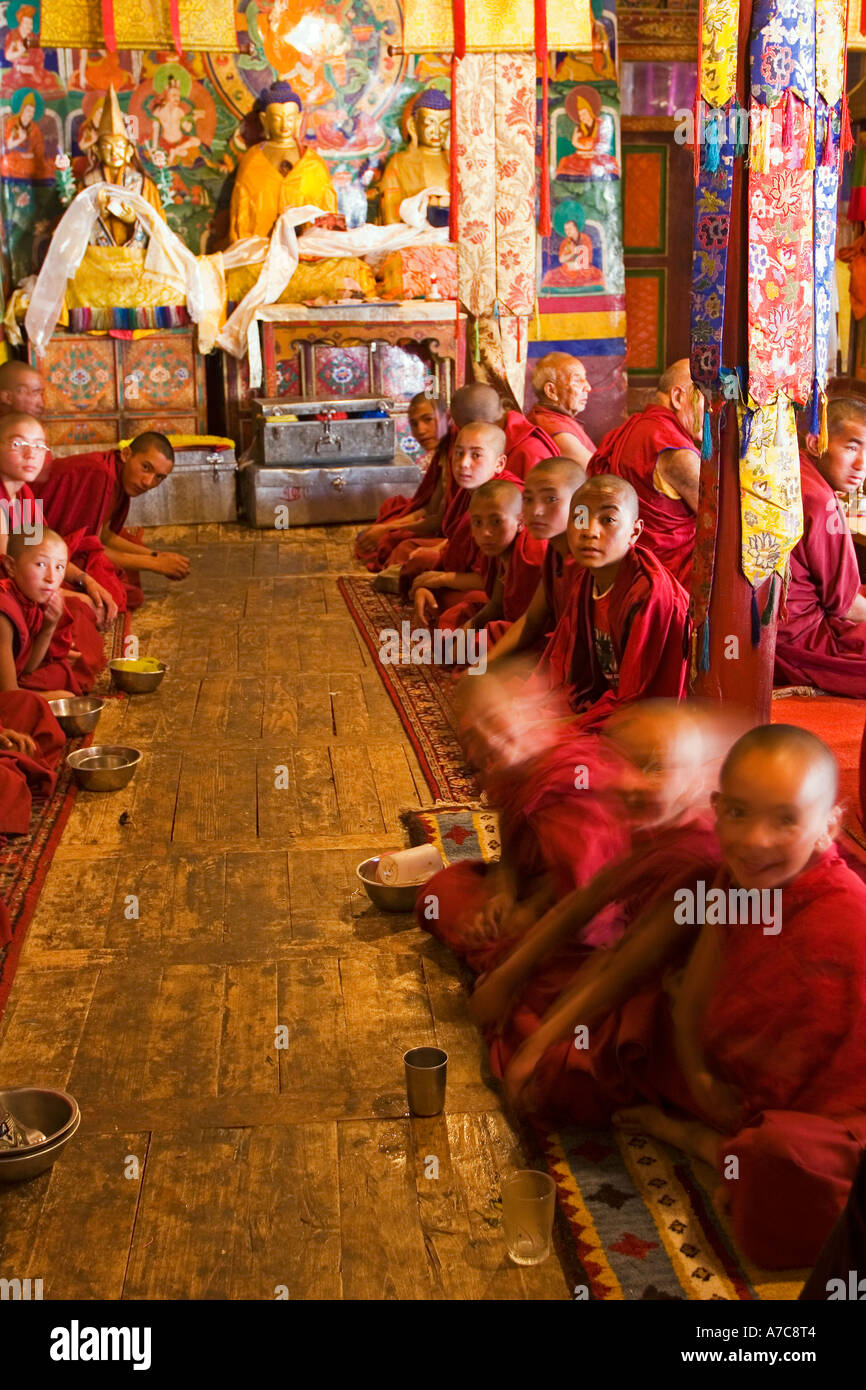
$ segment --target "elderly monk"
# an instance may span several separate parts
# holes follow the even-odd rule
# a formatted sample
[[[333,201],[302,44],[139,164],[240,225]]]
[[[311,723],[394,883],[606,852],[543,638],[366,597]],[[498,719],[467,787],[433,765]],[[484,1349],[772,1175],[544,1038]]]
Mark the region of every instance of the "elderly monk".
[[[33,490],[42,500],[45,523],[65,536],[73,563],[99,580],[123,612],[140,605],[144,598],[132,571],[148,570],[178,581],[189,573],[189,559],[177,553],[153,551],[122,534],[132,496],[140,496],[164,482],[174,467],[174,450],[165,435],[149,430],[121,449],[79,455],[55,460],[47,477],[35,479]]]
[[[381,220],[385,225],[400,222],[400,206],[403,201],[433,187],[450,188],[450,168],[447,150],[450,134],[451,104],[447,95],[438,89],[430,88],[417,95],[413,101],[407,123],[410,147],[391,156],[387,163],[379,185],[381,193]]]
[[[532,384],[537,400],[526,417],[545,430],[554,440],[561,456],[570,457],[585,467],[595,450],[595,445],[577,418],[585,409],[591,390],[583,363],[577,358],[565,352],[551,352],[540,359],[533,372]]]
[[[819,453],[817,437],[809,434],[800,456],[804,530],[790,557],[790,577],[784,613],[778,624],[775,667],[776,684],[810,684],[836,695],[866,698],[866,596],[862,590],[854,541],[836,494],[856,491],[866,478],[866,388],[862,382],[839,379],[828,387],[828,449]]]
[[[0,365],[0,416],[12,412],[25,414],[37,418],[41,417],[45,408],[43,383],[39,372],[28,364],[19,360],[11,359]]]
[[[686,588],[689,582],[695,538],[701,457],[696,443],[702,436],[704,402],[701,394],[692,382],[688,359],[681,359],[668,368],[660,379],[654,402],[605,435],[588,465],[588,474],[617,474],[630,483],[637,492],[644,529],[642,541]]]

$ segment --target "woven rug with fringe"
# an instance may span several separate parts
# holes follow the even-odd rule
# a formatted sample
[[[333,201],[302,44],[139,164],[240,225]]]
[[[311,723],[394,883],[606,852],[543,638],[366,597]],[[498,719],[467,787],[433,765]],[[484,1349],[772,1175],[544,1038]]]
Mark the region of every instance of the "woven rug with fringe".
[[[0,851],[0,894],[9,912],[12,934],[11,940],[0,948],[0,1017],[4,1011],[23,944],[56,848],[75,801],[76,787],[65,761],[61,765],[55,789],[49,798],[34,799],[30,830],[24,835],[7,837]],[[104,634],[106,661],[122,656],[127,615],[120,614],[112,628]],[[107,668],[99,676],[92,692],[106,698],[110,693],[110,676]],[[67,754],[93,741],[93,734],[84,739],[69,740]]]

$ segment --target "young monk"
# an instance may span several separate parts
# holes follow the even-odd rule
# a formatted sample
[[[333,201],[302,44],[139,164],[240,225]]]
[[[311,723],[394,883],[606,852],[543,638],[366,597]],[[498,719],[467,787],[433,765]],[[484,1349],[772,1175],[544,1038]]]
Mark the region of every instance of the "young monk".
[[[96,672],[104,662],[102,643],[99,638],[99,663],[94,670],[94,652],[80,652],[73,647],[74,628],[61,591],[67,563],[67,548],[63,537],[43,527],[41,537],[30,539],[19,532],[9,536],[5,563],[8,577],[0,581],[0,691],[15,691],[21,686],[41,691],[47,699],[69,698],[90,691]]]
[[[483,561],[473,538],[469,513],[470,498],[480,486],[494,478],[502,478],[519,485],[521,481],[507,471],[504,433],[498,426],[474,422],[461,428],[453,447],[452,460],[453,492],[442,524],[448,541],[439,552],[418,551],[402,566],[401,583],[409,587],[418,618],[422,621],[437,610],[434,592],[439,595],[443,608],[450,607],[470,592],[483,603],[485,599],[481,576]]]
[[[548,1109],[562,1107],[576,1123],[596,1125],[609,1119],[629,1131],[650,1134],[717,1168],[738,1243],[750,1259],[764,1267],[785,1268],[812,1264],[846,1200],[866,1136],[866,887],[842,861],[833,843],[840,819],[835,760],[819,739],[795,726],[775,725],[750,730],[728,754],[714,801],[721,863],[713,884],[721,891],[728,926],[717,923],[718,909],[707,904],[703,922],[682,923],[683,882],[657,904],[672,936],[690,949],[682,977],[660,984],[658,955],[643,964],[651,981],[636,989],[634,959],[620,972],[611,970],[559,1002],[509,1065],[505,1082],[517,1096],[531,1080]],[[575,1047],[575,1026],[587,1025],[589,1047]],[[762,903],[760,916],[744,901],[749,892]],[[631,945],[639,950],[645,933],[635,933]],[[551,1058],[559,1075],[550,1089]]]
[[[783,611],[778,624],[775,666],[776,684],[811,684],[831,694],[866,697],[866,597],[861,587],[855,544],[836,494],[856,491],[866,477],[866,390],[863,383],[833,382],[828,392],[828,448],[819,454],[817,437],[809,434],[800,455],[804,530],[790,557],[790,578]]]
[[[55,460],[47,477],[39,479],[34,489],[42,501],[46,523],[68,538],[70,555],[75,565],[94,577],[111,595],[122,612],[139,606],[144,599],[135,575],[142,570],[160,573],[173,580],[184,579],[190,570],[188,557],[171,552],[152,551],[122,534],[131,498],[145,493],[164,482],[174,467],[174,451],[166,436],[150,430],[138,436],[124,448]]]
[[[7,690],[0,693],[0,834],[23,834],[29,830],[32,804],[31,795],[49,796],[56,781],[55,769],[65,748],[65,736],[42,695],[27,690]],[[0,921],[0,944],[3,940],[2,925]]]
[[[392,550],[403,540],[414,536],[433,535],[435,526],[440,522],[443,511],[444,482],[451,445],[456,434],[449,426],[444,403],[430,398],[424,391],[413,397],[408,410],[408,420],[413,436],[426,455],[426,467],[415,493],[409,498],[398,496],[387,499],[380,508],[375,523],[360,532],[356,540],[355,555],[372,571],[382,570],[389,562]]]
[[[688,587],[694,548],[699,489],[700,461],[698,442],[702,437],[704,400],[692,381],[688,359],[681,359],[668,368],[660,379],[654,402],[605,435],[587,467],[589,475],[614,474],[627,480],[637,492],[644,531],[644,544],[664,563],[679,582]]]
[[[554,687],[564,686],[583,729],[597,729],[619,705],[648,697],[682,699],[686,688],[687,663],[688,595],[658,559],[637,543],[642,532],[636,491],[623,479],[610,474],[592,477],[574,494],[567,533],[569,550],[580,571],[573,585],[567,607],[549,641],[539,665],[537,678]]]
[[[598,751],[595,740],[578,734],[560,692],[533,692],[497,675],[464,678],[457,690],[461,729],[467,754],[480,771],[488,800],[498,810],[502,855],[498,865],[463,860],[439,872],[419,890],[415,911],[420,926],[440,938],[475,970],[484,970],[507,942],[521,935],[558,897],[590,879],[608,859],[619,857],[629,843],[622,812],[609,795],[610,765]],[[589,756],[594,764],[589,786],[584,775]]]
[[[553,352],[547,354],[538,361],[532,376],[532,385],[537,399],[526,417],[533,423],[538,425],[551,436],[560,454],[572,458],[585,468],[595,450],[595,444],[577,419],[586,407],[591,391],[585,368],[580,359],[564,352]]]
[[[472,494],[469,513],[472,538],[485,564],[484,587],[488,602],[481,605],[476,601],[465,600],[442,613],[436,625],[442,629],[486,629],[489,642],[495,642],[524,614],[538,586],[547,544],[531,536],[522,524],[522,489],[507,480],[496,478],[484,484]]]
[[[537,650],[540,657],[546,642],[566,608],[568,595],[577,569],[568,549],[567,530],[572,495],[586,480],[585,470],[573,460],[565,457],[553,457],[536,464],[526,477],[523,493],[523,518],[528,535],[547,546],[542,568],[541,580],[524,614],[499,639],[488,653],[488,664],[523,651]]]

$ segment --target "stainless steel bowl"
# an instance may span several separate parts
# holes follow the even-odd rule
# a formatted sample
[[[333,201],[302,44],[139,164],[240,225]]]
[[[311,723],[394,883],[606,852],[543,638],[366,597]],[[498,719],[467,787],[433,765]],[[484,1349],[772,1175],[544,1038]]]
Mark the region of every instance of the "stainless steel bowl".
[[[21,1181],[36,1176],[51,1166],[79,1127],[81,1115],[75,1098],[64,1092],[47,1088],[31,1087],[16,1087],[0,1090],[0,1101],[24,1124],[42,1131],[47,1137],[42,1143],[22,1149],[0,1150],[0,1182]]]
[[[73,698],[48,701],[49,707],[66,735],[70,737],[79,737],[91,732],[95,729],[105,702],[96,696],[82,696]]]
[[[164,678],[167,668],[163,662],[157,663],[158,669],[150,671],[131,670],[130,666],[134,664],[131,659],[123,658],[110,661],[109,666],[114,684],[125,693],[149,693],[155,690]]]
[[[81,788],[92,791],[113,791],[125,787],[132,779],[142,755],[140,751],[129,747],[105,745],[94,745],[76,751],[68,756],[66,761]]]
[[[381,856],[376,856],[362,862],[356,869],[356,873],[372,903],[385,911],[398,912],[413,912],[417,895],[422,885],[387,885],[377,881],[376,872]]]

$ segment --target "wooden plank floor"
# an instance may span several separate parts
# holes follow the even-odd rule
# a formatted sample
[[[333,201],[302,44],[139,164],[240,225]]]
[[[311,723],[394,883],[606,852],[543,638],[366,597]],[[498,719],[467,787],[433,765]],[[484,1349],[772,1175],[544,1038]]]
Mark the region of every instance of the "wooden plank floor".
[[[335,586],[349,563],[349,529],[256,533],[234,526],[198,526],[152,533],[191,555],[193,576],[180,586],[152,580],[147,604],[132,621],[143,652],[165,659],[171,669],[158,693],[112,703],[102,716],[100,739],[139,746],[146,756],[130,788],[112,795],[80,793],[35,913],[0,1035],[0,1072],[5,1084],[41,1083],[70,1089],[83,1109],[80,1132],[54,1170],[28,1184],[0,1190],[0,1276],[42,1278],[45,1298],[141,1299],[558,1299],[570,1296],[556,1255],[536,1269],[518,1269],[506,1259],[497,1206],[501,1173],[525,1164],[493,1087],[450,955],[405,917],[379,914],[356,889],[354,866],[368,854],[403,845],[397,810],[431,800],[410,747]],[[451,1054],[446,1114],[428,1121],[408,1118],[400,1057],[409,1046],[436,1042]]]

